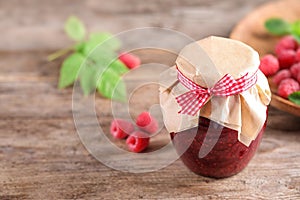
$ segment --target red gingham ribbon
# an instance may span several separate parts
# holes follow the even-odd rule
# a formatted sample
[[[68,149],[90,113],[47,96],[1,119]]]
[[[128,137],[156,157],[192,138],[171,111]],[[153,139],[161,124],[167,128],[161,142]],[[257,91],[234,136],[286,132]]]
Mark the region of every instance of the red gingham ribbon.
[[[238,94],[242,92],[247,90],[257,83],[257,73],[251,76],[247,73],[242,77],[235,80],[231,75],[227,74],[222,78],[210,89],[201,87],[201,86],[195,83],[183,75],[177,67],[178,79],[189,91],[181,95],[176,97],[176,99],[182,110],[178,113],[185,114],[194,116],[208,100],[212,96],[218,96],[225,97]]]

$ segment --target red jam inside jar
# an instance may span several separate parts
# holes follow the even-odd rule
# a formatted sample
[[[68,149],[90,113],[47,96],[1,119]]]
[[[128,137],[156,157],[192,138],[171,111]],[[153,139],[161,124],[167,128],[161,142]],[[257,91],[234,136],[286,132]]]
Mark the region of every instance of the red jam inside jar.
[[[229,128],[222,126],[215,122],[203,117],[199,117],[199,123],[198,127],[193,128],[180,132],[170,134],[174,146],[184,164],[192,171],[197,174],[209,177],[218,178],[225,178],[237,174],[245,168],[255,153],[260,143],[266,126],[266,122],[257,136],[255,140],[253,140],[249,147],[246,146],[238,140],[238,132]],[[208,154],[199,157],[199,151],[204,149],[209,148]]]

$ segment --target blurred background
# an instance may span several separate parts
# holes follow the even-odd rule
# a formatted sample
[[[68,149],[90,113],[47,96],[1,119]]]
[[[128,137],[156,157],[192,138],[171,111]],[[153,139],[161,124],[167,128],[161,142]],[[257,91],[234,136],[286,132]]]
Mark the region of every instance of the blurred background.
[[[67,46],[71,42],[65,35],[63,31],[63,25],[68,16],[75,15],[81,19],[87,26],[90,31],[106,31],[114,33],[118,33],[129,29],[153,26],[174,29],[190,36],[195,39],[200,39],[206,36],[211,35],[228,36],[234,25],[246,14],[260,4],[269,0],[256,0],[252,1],[238,0],[152,0],[145,1],[135,0],[62,0],[0,0],[0,28],[1,34],[0,51],[39,50],[55,50]]]

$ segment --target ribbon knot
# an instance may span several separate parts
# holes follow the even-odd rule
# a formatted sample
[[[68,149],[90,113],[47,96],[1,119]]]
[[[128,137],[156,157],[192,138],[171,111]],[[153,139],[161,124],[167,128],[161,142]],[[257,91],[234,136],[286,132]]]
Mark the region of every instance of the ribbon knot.
[[[210,95],[212,95],[212,93],[210,89],[208,87],[207,89],[207,93]]]
[[[181,109],[178,113],[185,114],[194,116],[206,103],[212,96],[218,96],[225,97],[235,95],[243,92],[247,90],[257,83],[257,73],[254,73],[251,77],[247,73],[243,76],[235,80],[230,74],[227,74],[220,79],[212,88],[204,88],[194,82],[183,75],[181,71],[177,68],[178,75],[178,79],[189,91],[183,94],[176,97],[176,102],[180,105]]]

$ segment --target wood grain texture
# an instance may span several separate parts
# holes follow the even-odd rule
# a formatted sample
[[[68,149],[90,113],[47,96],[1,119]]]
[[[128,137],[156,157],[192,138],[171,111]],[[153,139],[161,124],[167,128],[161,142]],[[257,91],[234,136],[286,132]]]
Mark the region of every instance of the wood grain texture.
[[[152,1],[147,4],[141,1],[98,1],[94,0],[82,1],[43,1],[10,1],[0,0],[0,16],[11,16],[5,20],[0,20],[0,30],[8,30],[1,37],[0,50],[0,121],[0,199],[143,199],[300,199],[300,119],[270,107],[268,126],[258,153],[243,172],[230,178],[218,180],[198,176],[187,170],[179,159],[167,167],[155,172],[140,174],[125,173],[108,168],[91,156],[82,144],[76,132],[73,120],[71,102],[72,89],[57,90],[57,83],[60,60],[50,63],[45,59],[50,50],[63,46],[68,44],[61,32],[61,21],[71,13],[78,15],[88,21],[90,29],[99,28],[114,31],[157,23],[162,26],[172,25],[176,28],[198,37],[201,30],[206,29],[201,34],[211,34],[215,31],[227,35],[230,29],[247,10],[264,1],[245,2],[241,0],[221,1]],[[131,114],[135,116],[142,110],[147,108],[157,100],[152,93],[158,89],[154,86],[147,86],[137,93]],[[107,134],[112,117],[109,107],[111,102],[96,95],[96,109],[100,123]],[[194,29],[195,25],[203,22],[211,14],[222,16],[228,20],[223,26],[219,26],[220,22]],[[162,134],[149,149],[156,149],[169,140]],[[138,100],[146,90],[149,94],[146,102]],[[28,39],[18,43],[16,39],[18,34]],[[97,22],[102,16],[106,16],[105,21]],[[141,55],[146,62],[149,55]],[[121,147],[125,144],[112,140]],[[172,62],[171,58],[166,58],[166,62]],[[233,11],[237,13],[229,16]],[[46,33],[42,38],[41,33]]]

